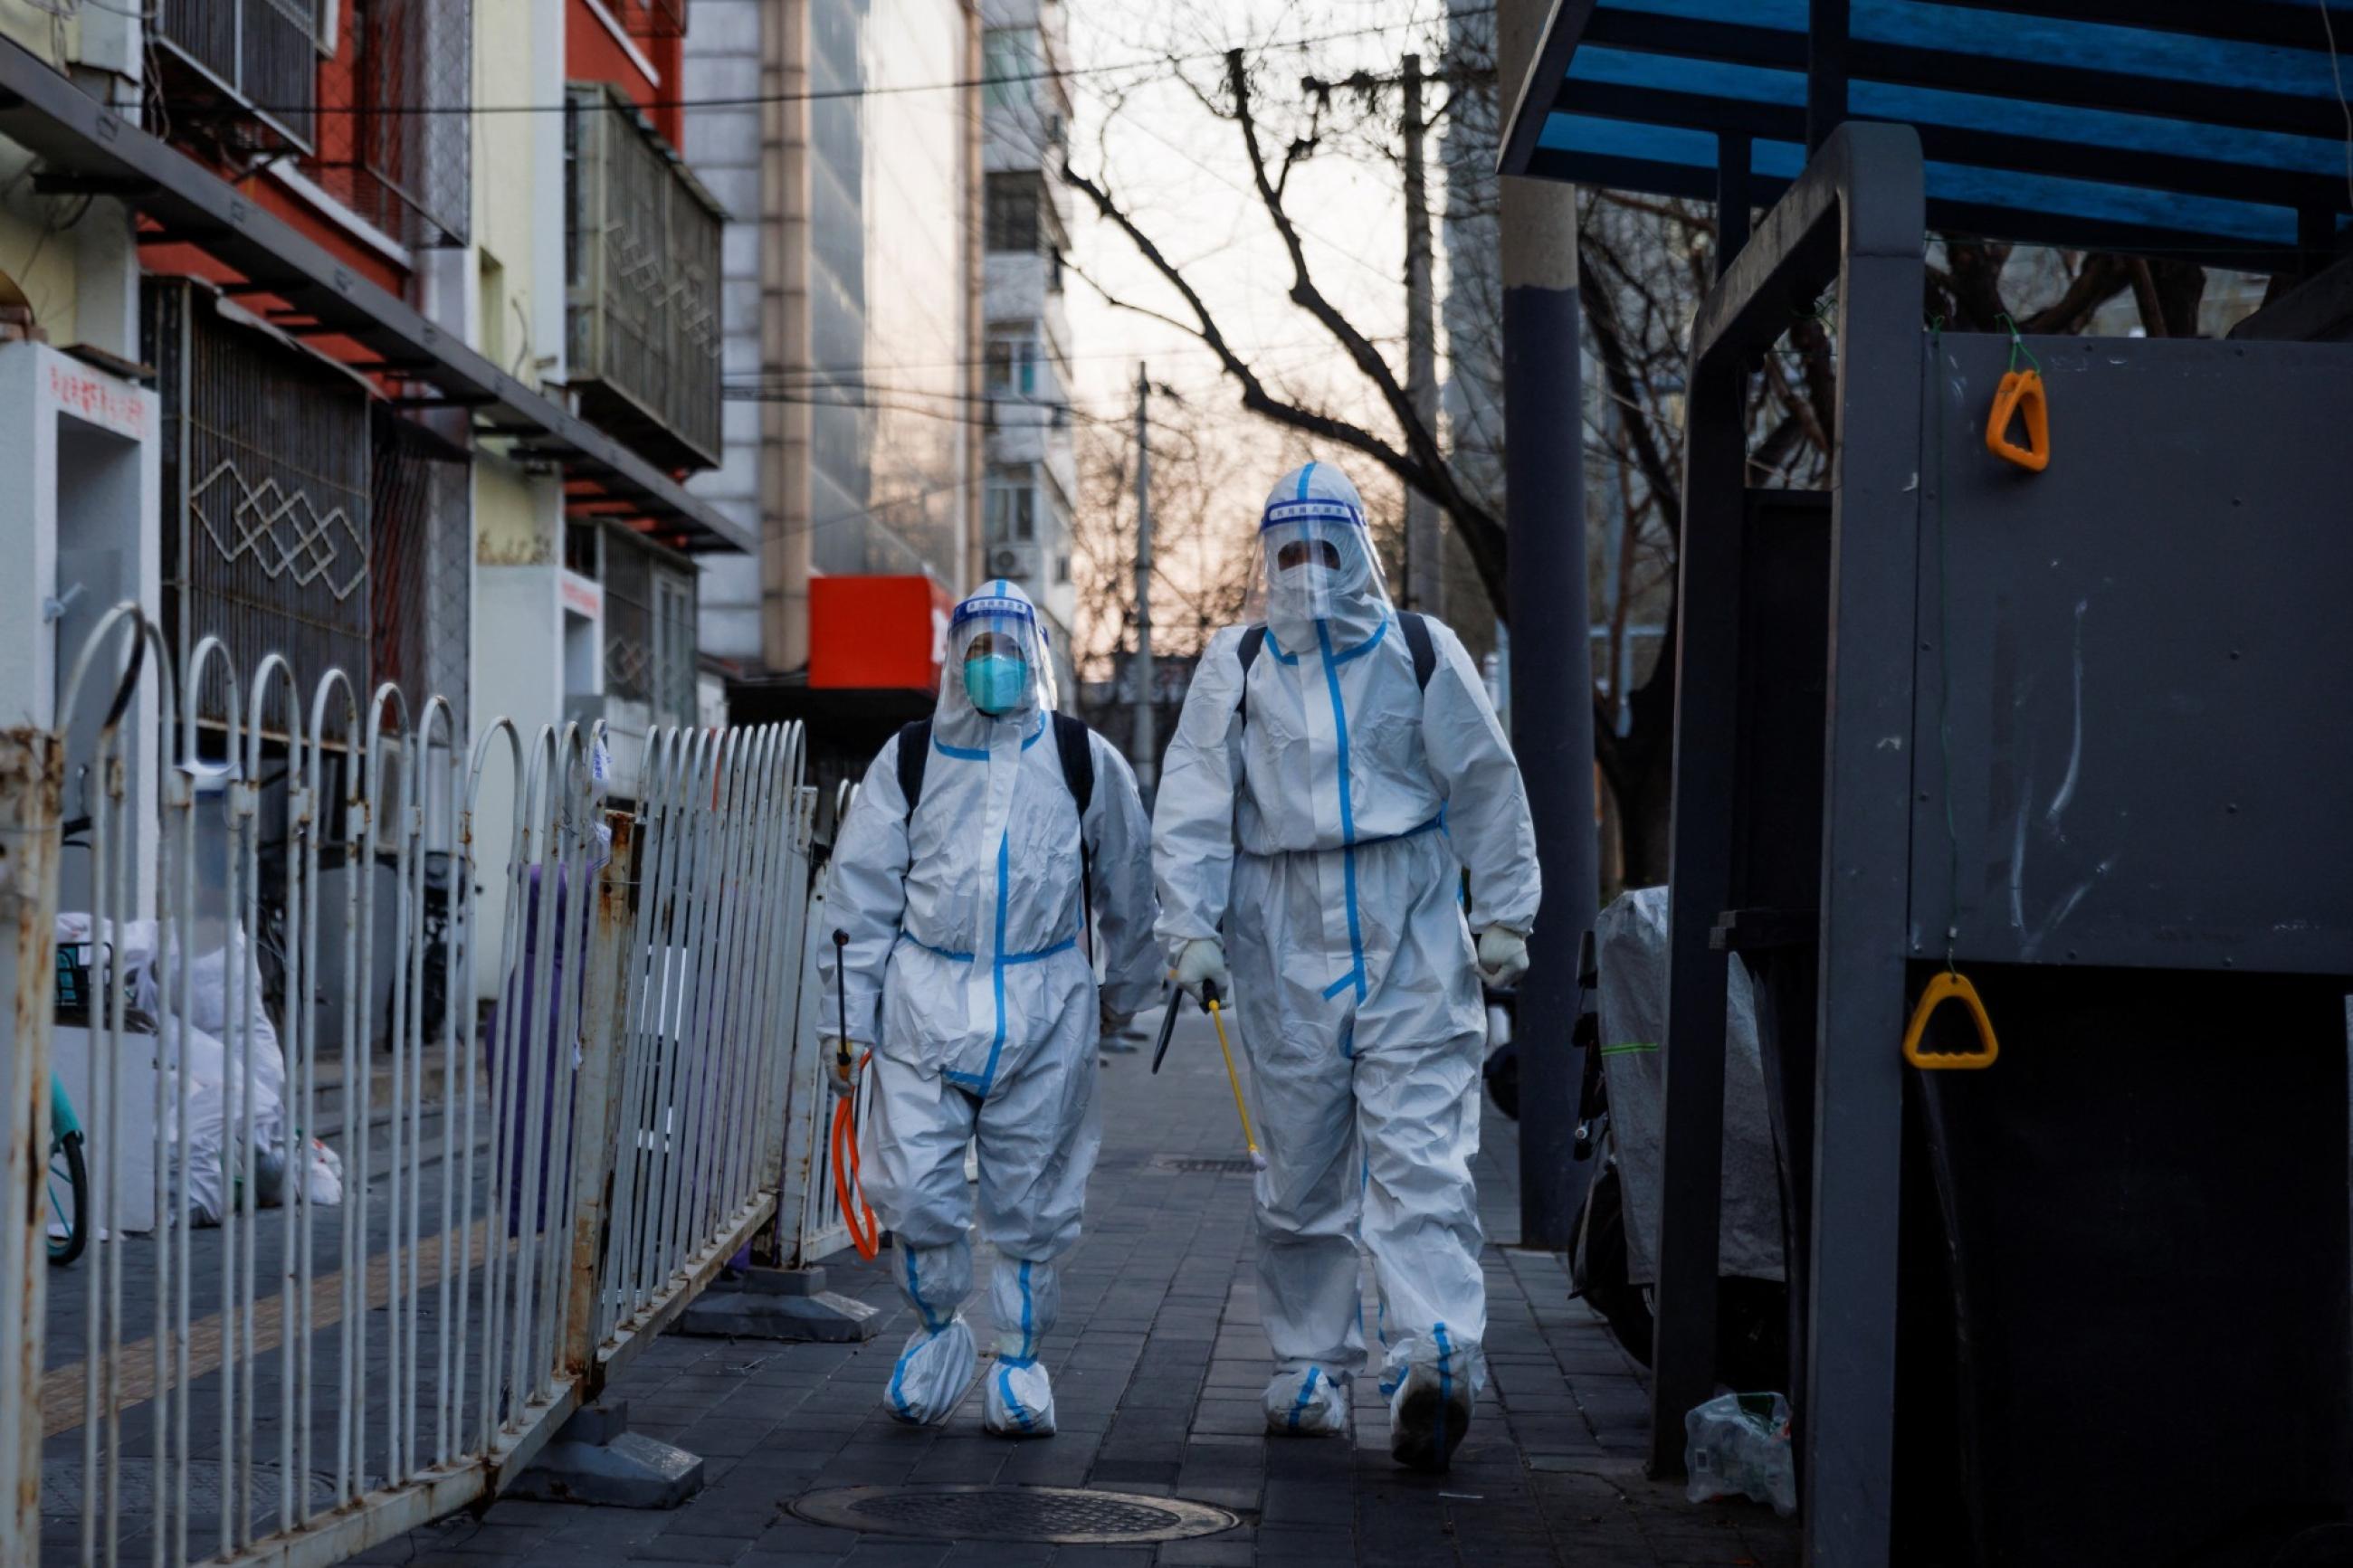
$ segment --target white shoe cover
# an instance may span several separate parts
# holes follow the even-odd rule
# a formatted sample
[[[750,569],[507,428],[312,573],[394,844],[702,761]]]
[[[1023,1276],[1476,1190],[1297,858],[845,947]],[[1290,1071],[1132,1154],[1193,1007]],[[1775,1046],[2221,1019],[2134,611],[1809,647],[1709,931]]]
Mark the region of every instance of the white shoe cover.
[[[1000,1355],[987,1373],[984,1393],[984,1428],[991,1434],[1011,1437],[1039,1437],[1053,1436],[1056,1430],[1056,1414],[1050,1380],[1042,1363],[1032,1358],[1025,1360]]]
[[[946,1419],[970,1387],[976,1366],[974,1337],[961,1312],[937,1331],[919,1331],[911,1336],[894,1364],[885,1396],[885,1407],[892,1418],[907,1425],[932,1425]]]
[[[1445,1366],[1422,1363],[1409,1368],[1391,1402],[1391,1453],[1400,1466],[1429,1472],[1444,1472],[1469,1427],[1472,1409],[1472,1389],[1469,1380],[1452,1375]]]
[[[1289,1436],[1341,1436],[1348,1432],[1349,1403],[1346,1385],[1313,1364],[1303,1371],[1278,1373],[1266,1389],[1262,1402],[1269,1434]]]

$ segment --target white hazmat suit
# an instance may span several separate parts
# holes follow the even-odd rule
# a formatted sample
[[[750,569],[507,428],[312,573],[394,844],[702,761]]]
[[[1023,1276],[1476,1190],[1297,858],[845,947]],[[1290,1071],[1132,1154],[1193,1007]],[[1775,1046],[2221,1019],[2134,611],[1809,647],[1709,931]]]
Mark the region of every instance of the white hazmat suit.
[[[1356,1246],[1359,1233],[1374,1262],[1394,1455],[1409,1466],[1444,1468],[1484,1378],[1485,1305],[1472,1163],[1477,1146],[1484,1016],[1472,931],[1526,934],[1539,902],[1539,879],[1525,789],[1472,660],[1449,628],[1427,619],[1428,679],[1423,686],[1406,624],[1389,605],[1355,488],[1336,468],[1311,462],[1277,485],[1261,521],[1261,625],[1221,630],[1203,653],[1164,763],[1154,826],[1162,940],[1185,979],[1215,966],[1215,941],[1231,959],[1233,1015],[1252,1068],[1268,1169],[1256,1179],[1261,1305],[1278,1370],[1263,1401],[1271,1432],[1345,1432],[1350,1379],[1366,1363]]]
[[[868,1199],[896,1238],[893,1269],[923,1321],[896,1361],[884,1397],[891,1415],[912,1424],[944,1420],[968,1388],[976,1368],[974,1340],[959,1309],[972,1284],[970,1197],[962,1162],[976,1133],[980,1214],[998,1254],[989,1292],[998,1354],[986,1388],[984,1425],[1006,1436],[1050,1436],[1056,1425],[1050,1384],[1037,1353],[1060,1304],[1056,1261],[1078,1238],[1086,1184],[1101,1142],[1094,1097],[1099,1015],[1124,1018],[1152,1003],[1158,984],[1147,826],[1129,765],[1098,736],[1082,731],[1094,775],[1083,826],[1059,750],[1047,641],[1022,591],[1000,579],[956,606],[916,805],[910,813],[898,757],[906,731],[883,745],[843,822],[832,864],[827,919],[849,940],[820,949],[826,984],[844,988],[849,1038],[871,1050],[872,1109],[860,1151]],[[1081,892],[1083,826],[1092,911],[1107,966],[1099,1001]],[[967,653],[978,685],[1002,711],[981,711],[967,687]]]

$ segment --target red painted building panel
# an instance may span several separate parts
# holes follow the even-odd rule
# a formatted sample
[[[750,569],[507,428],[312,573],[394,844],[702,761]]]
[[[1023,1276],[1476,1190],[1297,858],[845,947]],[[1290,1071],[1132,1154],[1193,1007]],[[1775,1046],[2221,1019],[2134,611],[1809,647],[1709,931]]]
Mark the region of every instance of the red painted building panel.
[[[238,171],[206,157],[203,149],[176,138],[174,144],[234,184],[258,206],[288,223],[357,275],[400,298],[408,298],[408,271],[379,247],[367,243],[318,202],[290,189],[265,171],[238,177]],[[356,5],[339,6],[343,22],[335,56],[319,63],[314,125],[315,154],[294,165],[304,177],[333,195],[343,195],[356,141],[355,93],[363,67]],[[161,276],[195,277],[220,285],[242,281],[237,273],[215,260],[197,245],[149,245],[142,250],[144,269]],[[350,360],[373,357],[343,339],[311,340],[312,346],[331,357]],[[283,307],[284,302],[263,295],[240,300],[246,308],[265,315]],[[300,322],[289,322],[290,330],[300,331]]]
[[[682,137],[682,112],[677,104],[682,59],[682,37],[670,17],[673,10],[683,10],[679,0],[571,0],[566,16],[566,74],[571,80],[605,82],[617,86],[643,109],[662,136],[675,147]]]
[[[810,644],[809,686],[816,689],[936,690],[952,600],[944,589],[925,576],[825,576],[814,577],[809,584]]]

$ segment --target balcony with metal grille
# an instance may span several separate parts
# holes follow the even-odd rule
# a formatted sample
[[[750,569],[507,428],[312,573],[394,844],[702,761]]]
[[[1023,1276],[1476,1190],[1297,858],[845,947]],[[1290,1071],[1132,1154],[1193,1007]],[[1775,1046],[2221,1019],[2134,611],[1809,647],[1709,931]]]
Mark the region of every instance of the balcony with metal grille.
[[[621,93],[601,83],[572,86],[567,121],[568,305],[570,376],[581,414],[663,467],[675,469],[715,467],[721,452],[720,247],[724,213],[669,146]]]
[[[409,246],[463,245],[470,230],[473,0],[359,0],[348,8],[348,31],[322,67],[322,86],[316,111],[315,155],[304,162],[305,172],[325,191],[382,233]]]
[[[159,45],[158,72],[181,132],[238,153],[313,143],[320,38],[315,0],[159,0],[152,14],[155,42]]]
[[[237,668],[252,670],[267,652],[283,653],[306,679],[334,667],[368,689],[385,679],[448,697],[461,731],[466,721],[473,530],[464,450],[372,397],[364,383],[194,280],[155,278],[143,286],[142,353],[157,369],[164,406],[164,623],[184,652],[207,635],[222,638]],[[229,696],[216,665],[196,697],[199,719],[216,724],[230,718]]]

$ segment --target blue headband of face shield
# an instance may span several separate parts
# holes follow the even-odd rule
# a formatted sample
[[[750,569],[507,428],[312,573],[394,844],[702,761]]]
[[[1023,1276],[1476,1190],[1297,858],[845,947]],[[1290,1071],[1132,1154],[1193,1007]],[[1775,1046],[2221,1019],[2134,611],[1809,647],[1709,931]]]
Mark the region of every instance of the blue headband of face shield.
[[[1037,625],[1034,608],[1028,601],[1008,596],[976,595],[956,604],[951,617],[950,627],[952,631],[973,620],[983,618],[1002,618],[1020,622],[1032,627]]]
[[[1361,529],[1365,526],[1364,517],[1357,508],[1345,501],[1321,498],[1274,502],[1265,509],[1261,520],[1261,532],[1282,524],[1316,521],[1343,523]]]

